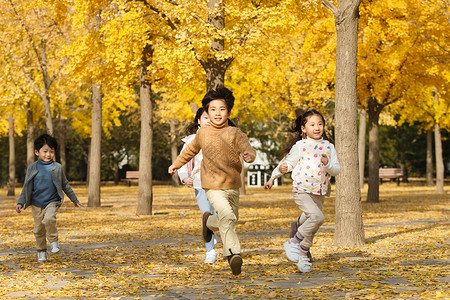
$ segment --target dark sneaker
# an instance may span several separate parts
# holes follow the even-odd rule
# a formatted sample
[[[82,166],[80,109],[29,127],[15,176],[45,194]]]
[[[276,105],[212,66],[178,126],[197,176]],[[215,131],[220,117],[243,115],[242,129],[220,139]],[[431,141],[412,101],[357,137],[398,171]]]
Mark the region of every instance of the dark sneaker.
[[[232,271],[233,275],[239,275],[241,272],[241,268],[243,263],[242,256],[241,258],[240,254],[234,254],[232,255],[227,257],[228,259],[229,264]]]
[[[293,238],[298,231],[298,229],[300,226],[299,222],[297,221],[293,221],[291,224],[290,238]],[[312,264],[313,260],[312,255],[311,256],[310,250],[308,250],[307,255],[308,259],[309,257],[309,262],[311,262]]]
[[[207,211],[205,211],[202,216],[202,235],[205,242],[210,242],[213,234],[213,231],[208,228],[206,224],[207,224],[207,221],[210,215],[213,215],[209,212]]]

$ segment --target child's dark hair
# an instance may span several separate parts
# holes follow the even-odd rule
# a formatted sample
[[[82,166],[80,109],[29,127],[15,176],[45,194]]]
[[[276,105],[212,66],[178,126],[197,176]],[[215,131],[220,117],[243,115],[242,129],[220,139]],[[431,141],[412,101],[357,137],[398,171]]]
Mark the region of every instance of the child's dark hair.
[[[44,145],[48,145],[48,146],[56,151],[58,145],[56,139],[53,137],[47,134],[41,134],[34,142],[34,146],[35,150],[39,151]]]
[[[232,91],[231,91],[227,88],[222,86],[217,88],[213,90],[208,91],[205,95],[202,101],[202,104],[206,111],[208,111],[209,105],[211,101],[219,99],[223,99],[225,101],[227,108],[228,112],[230,113],[234,105],[235,98],[233,95]]]
[[[302,126],[304,127],[308,120],[310,116],[316,115],[320,116],[322,118],[324,129],[325,127],[325,120],[323,116],[319,111],[313,109],[308,111],[307,111],[300,116],[296,118],[294,122],[292,127],[288,129],[288,132],[294,133],[295,135],[289,143],[287,147],[286,148],[282,150],[281,155],[283,157],[287,154],[288,154],[291,149],[298,141],[306,138],[306,133],[302,132]],[[324,131],[322,135],[323,140],[328,140],[328,138],[325,131]]]
[[[186,133],[188,134],[192,134],[196,132],[198,130],[199,126],[198,122],[200,119],[204,111],[205,111],[203,107],[201,107],[197,110],[193,123],[190,124],[186,129]]]

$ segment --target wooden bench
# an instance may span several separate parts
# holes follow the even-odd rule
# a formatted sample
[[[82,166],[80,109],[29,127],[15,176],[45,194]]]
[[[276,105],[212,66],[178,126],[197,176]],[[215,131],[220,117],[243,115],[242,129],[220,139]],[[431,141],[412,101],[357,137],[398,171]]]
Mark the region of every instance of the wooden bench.
[[[385,179],[396,179],[397,181],[397,185],[401,184],[400,183],[400,178],[404,176],[404,174],[403,169],[399,168],[380,168],[379,171],[379,175],[380,183],[382,183],[382,180]]]
[[[122,181],[124,181],[128,182],[128,186],[131,186],[131,182],[137,182],[139,178],[139,171],[126,171],[126,175],[124,180],[123,178]]]

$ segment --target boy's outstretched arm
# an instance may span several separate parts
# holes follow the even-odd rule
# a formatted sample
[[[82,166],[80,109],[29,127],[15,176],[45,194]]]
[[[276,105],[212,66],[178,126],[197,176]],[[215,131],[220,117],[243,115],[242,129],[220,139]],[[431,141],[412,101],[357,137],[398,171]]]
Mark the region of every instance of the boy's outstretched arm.
[[[177,168],[172,164],[173,165],[169,166],[168,171],[168,173],[172,175],[175,174],[176,170],[177,172]]]
[[[23,205],[21,204],[17,204],[16,207],[16,211],[17,213],[21,213],[22,207],[23,209]]]
[[[254,161],[255,159],[255,155],[253,153],[246,150],[242,153],[242,157],[245,162],[250,163]]]

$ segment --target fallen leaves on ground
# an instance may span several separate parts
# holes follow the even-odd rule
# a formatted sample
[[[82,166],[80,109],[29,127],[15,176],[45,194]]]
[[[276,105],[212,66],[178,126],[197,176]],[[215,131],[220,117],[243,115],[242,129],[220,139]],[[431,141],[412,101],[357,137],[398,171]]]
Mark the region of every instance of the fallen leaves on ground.
[[[316,237],[311,251],[315,259],[312,273],[301,274],[294,263],[290,263],[285,257],[282,244],[288,238],[290,224],[300,213],[293,201],[289,185],[265,191],[260,188],[247,188],[247,195],[241,195],[238,228],[244,261],[243,272],[240,276],[232,276],[228,264],[221,254],[221,239],[217,237],[216,251],[220,252],[215,265],[203,265],[205,251],[201,235],[201,216],[192,190],[167,186],[154,186],[153,216],[136,216],[137,186],[102,187],[102,207],[81,209],[73,207],[67,199],[58,213],[58,225],[61,253],[54,255],[48,253],[48,262],[38,263],[32,231],[33,223],[30,209],[19,215],[14,210],[16,200],[12,197],[0,196],[0,211],[2,222],[0,229],[0,295],[2,299],[24,298],[29,299],[57,298],[92,299],[147,299],[154,298],[171,299],[181,297],[190,299],[449,299],[449,194],[435,195],[434,189],[412,184],[399,186],[387,183],[381,186],[380,203],[363,203],[366,245],[358,248],[343,248],[334,246],[334,195],[326,201],[324,208],[325,222]],[[88,202],[85,187],[74,187],[81,202]],[[6,191],[0,190],[1,195],[6,195]]]

